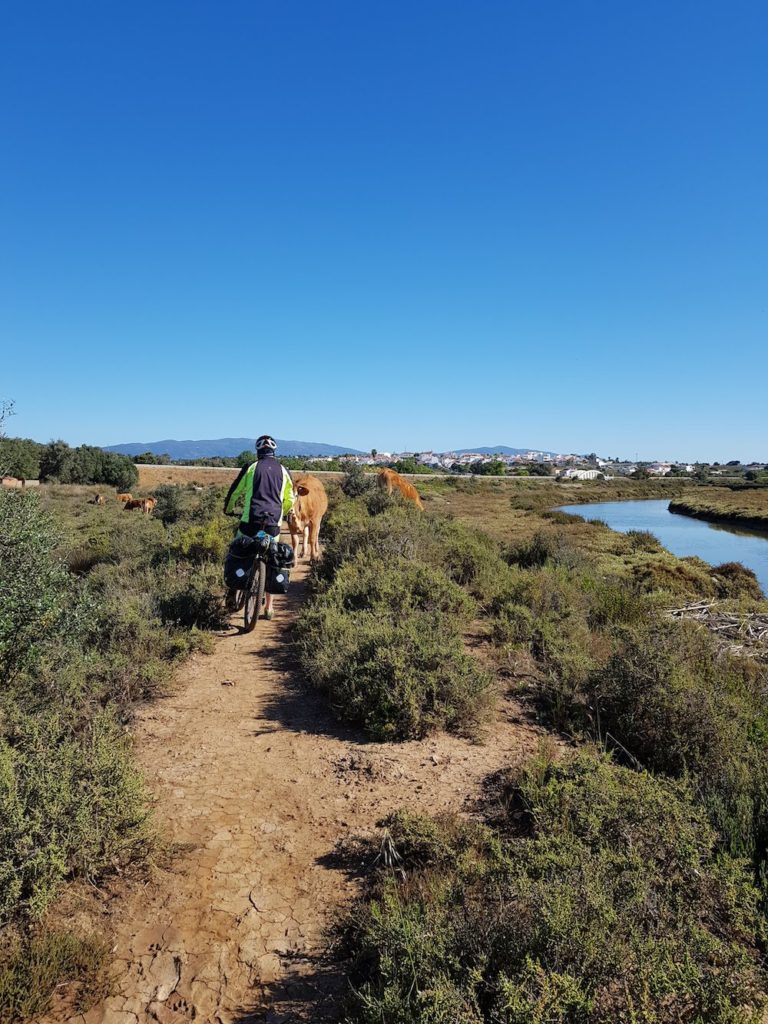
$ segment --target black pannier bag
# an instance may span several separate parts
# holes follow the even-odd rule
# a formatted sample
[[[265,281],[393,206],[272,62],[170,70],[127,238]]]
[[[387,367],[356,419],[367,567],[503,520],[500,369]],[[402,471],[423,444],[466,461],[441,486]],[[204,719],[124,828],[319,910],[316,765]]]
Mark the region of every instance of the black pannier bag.
[[[247,583],[255,561],[256,556],[261,547],[260,542],[255,538],[244,536],[239,536],[234,538],[230,545],[224,564],[224,575],[225,585],[231,589],[243,589]]]
[[[242,589],[246,586],[255,562],[255,554],[243,556],[233,553],[231,547],[224,562],[224,577],[225,585],[231,589]]]
[[[289,568],[293,567],[295,563],[294,556],[294,551],[291,545],[281,542],[277,542],[270,551],[269,564],[277,568]]]
[[[290,582],[290,568],[268,564],[266,575],[266,592],[270,594],[287,594]]]
[[[286,543],[278,542],[271,548],[267,566],[266,585],[266,592],[272,594],[287,594],[290,581],[290,569],[294,564],[294,552],[292,547]]]

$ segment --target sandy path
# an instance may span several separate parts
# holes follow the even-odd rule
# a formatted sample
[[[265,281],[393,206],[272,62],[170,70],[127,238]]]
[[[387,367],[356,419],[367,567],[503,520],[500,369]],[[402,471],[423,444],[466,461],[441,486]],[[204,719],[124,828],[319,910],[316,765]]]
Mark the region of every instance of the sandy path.
[[[504,702],[488,743],[479,746],[447,736],[404,744],[370,744],[335,723],[319,697],[301,687],[290,674],[288,628],[303,597],[303,569],[290,597],[281,601],[273,623],[260,622],[254,635],[240,636],[235,628],[218,639],[214,656],[196,657],[183,671],[178,694],[142,709],[135,730],[137,753],[157,802],[156,821],[171,842],[182,845],[182,852],[144,884],[116,888],[105,908],[105,925],[115,935],[116,993],[86,1015],[48,1017],[83,1024],[242,1022],[322,1021],[343,981],[323,959],[323,931],[334,911],[354,894],[355,885],[331,856],[338,842],[349,835],[369,833],[383,815],[400,806],[430,811],[471,808],[483,779],[490,771],[528,756],[538,743],[539,729],[524,720],[514,702]]]

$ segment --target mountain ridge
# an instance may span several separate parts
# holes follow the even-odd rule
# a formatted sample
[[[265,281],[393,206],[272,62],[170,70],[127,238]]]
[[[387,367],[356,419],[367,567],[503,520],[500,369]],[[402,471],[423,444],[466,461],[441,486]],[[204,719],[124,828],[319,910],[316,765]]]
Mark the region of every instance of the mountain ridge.
[[[158,455],[168,454],[172,460],[183,460],[218,457],[234,457],[247,450],[254,451],[254,439],[250,437],[228,437],[216,439],[186,440],[167,439],[151,442],[128,442],[110,446],[103,446],[104,450],[130,456],[135,456],[148,452]],[[354,448],[323,443],[276,439],[279,455],[289,456],[300,455],[313,456],[353,454],[364,454]]]
[[[531,451],[538,452],[548,455],[556,455],[557,453],[543,449],[531,448],[522,448],[512,447],[505,445],[497,445],[495,446],[481,446],[472,448],[454,449],[455,454],[459,455],[464,454],[475,454],[473,453],[488,455],[498,454],[511,455],[524,455]]]

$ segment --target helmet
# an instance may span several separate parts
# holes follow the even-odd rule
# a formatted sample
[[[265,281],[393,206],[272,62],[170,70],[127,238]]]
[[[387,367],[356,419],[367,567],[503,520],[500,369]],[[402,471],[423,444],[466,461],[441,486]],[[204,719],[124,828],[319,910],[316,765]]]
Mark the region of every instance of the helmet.
[[[262,435],[256,440],[255,445],[257,454],[264,454],[276,452],[277,445],[274,439],[269,435]]]

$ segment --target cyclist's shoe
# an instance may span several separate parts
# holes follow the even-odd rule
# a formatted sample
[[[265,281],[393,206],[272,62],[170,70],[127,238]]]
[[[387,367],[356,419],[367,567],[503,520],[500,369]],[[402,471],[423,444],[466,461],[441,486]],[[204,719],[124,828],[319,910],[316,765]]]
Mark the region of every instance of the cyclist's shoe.
[[[225,599],[225,606],[226,610],[232,612],[237,610],[237,591],[228,588]]]
[[[271,608],[264,611],[264,615],[263,616],[265,620],[271,621],[274,617],[274,612]]]

